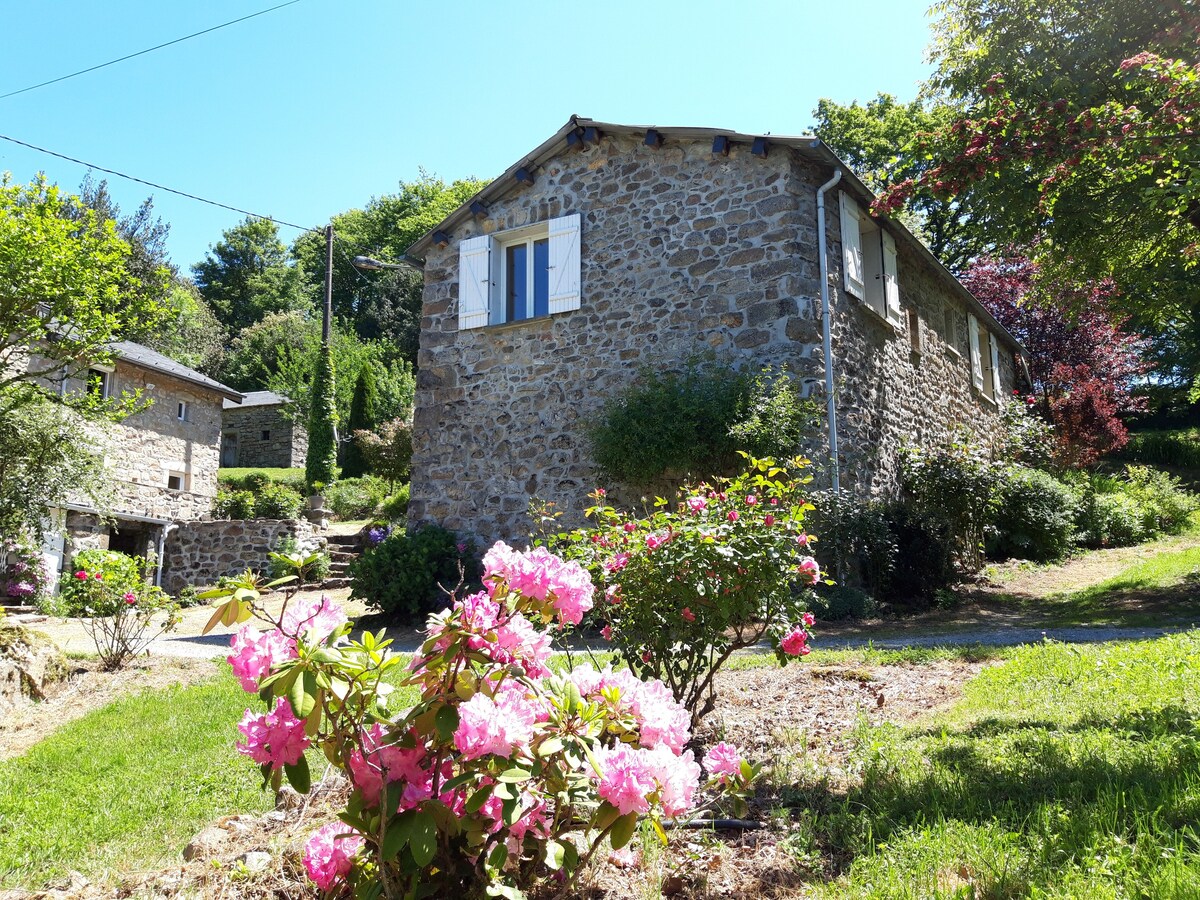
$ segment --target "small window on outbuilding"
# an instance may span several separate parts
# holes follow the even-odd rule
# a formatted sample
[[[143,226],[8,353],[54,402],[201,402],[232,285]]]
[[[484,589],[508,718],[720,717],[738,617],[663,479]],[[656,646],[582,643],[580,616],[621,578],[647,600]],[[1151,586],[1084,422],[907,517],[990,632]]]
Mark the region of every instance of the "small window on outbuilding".
[[[187,473],[178,471],[169,471],[167,478],[167,489],[173,491],[184,491],[188,490],[188,477]]]
[[[261,440],[265,442],[271,440],[271,431],[268,429],[263,429],[261,433]]]
[[[923,352],[923,346],[919,313],[916,307],[909,306],[906,312],[910,349],[912,353],[919,354]]]
[[[177,404],[177,417],[178,421],[184,422],[188,421],[189,407],[187,401],[179,401]]]
[[[958,325],[958,318],[956,310],[951,306],[946,309],[944,323],[944,338],[947,349],[957,355],[961,355],[959,348]]]
[[[87,388],[88,394],[99,399],[108,399],[111,395],[112,372],[97,368],[89,368],[87,374]]]

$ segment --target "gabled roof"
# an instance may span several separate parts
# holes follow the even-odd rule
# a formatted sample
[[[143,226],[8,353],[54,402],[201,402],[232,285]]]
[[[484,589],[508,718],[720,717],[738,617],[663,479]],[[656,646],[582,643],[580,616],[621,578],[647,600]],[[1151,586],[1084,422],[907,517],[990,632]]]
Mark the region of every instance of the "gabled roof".
[[[268,390],[247,392],[243,396],[240,404],[235,401],[225,400],[223,404],[223,409],[244,408],[260,406],[267,406],[282,405],[289,402],[288,398],[280,394]]]
[[[569,148],[568,139],[580,129],[594,127],[602,133],[644,136],[649,129],[657,131],[664,141],[710,141],[721,135],[738,144],[750,144],[757,138],[765,138],[770,145],[789,147],[810,160],[843,171],[839,189],[846,190],[868,206],[876,196],[857,176],[823,141],[812,135],[787,136],[770,134],[760,135],[713,128],[634,125],[601,122],[573,115],[555,134],[516,162],[408,248],[405,255],[420,263],[432,244],[435,231],[450,232],[472,216],[471,205],[480,200],[489,205],[521,190],[523,186],[515,177],[518,169],[525,168],[533,172]],[[983,306],[933,254],[925,244],[895,219],[881,219],[899,242],[928,263],[937,274],[990,330],[1003,338],[1022,353],[1026,353],[1019,341]]]
[[[108,345],[108,349],[120,360],[147,370],[170,376],[187,383],[222,395],[229,400],[240,402],[243,395],[239,392],[212,379],[146,346],[130,341],[120,341]]]

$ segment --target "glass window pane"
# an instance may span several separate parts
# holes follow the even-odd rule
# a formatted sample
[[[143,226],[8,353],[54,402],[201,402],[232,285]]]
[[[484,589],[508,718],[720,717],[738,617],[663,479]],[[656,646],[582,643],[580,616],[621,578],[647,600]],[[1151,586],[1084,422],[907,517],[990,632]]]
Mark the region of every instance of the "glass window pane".
[[[548,238],[534,241],[533,252],[533,316],[539,316],[548,315],[549,278],[549,251]]]
[[[522,243],[509,246],[506,250],[507,321],[517,321],[528,317],[527,260],[528,246]]]

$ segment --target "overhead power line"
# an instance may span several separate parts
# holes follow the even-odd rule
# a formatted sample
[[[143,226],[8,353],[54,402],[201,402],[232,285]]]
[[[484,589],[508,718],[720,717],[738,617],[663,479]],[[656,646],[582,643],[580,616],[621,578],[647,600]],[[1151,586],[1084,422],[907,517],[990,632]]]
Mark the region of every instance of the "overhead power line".
[[[0,133],[0,139],[42,153],[159,190],[216,207],[256,218],[268,220],[280,225],[304,231],[323,233],[323,228],[304,226],[223,203],[134,176],[28,143]]]
[[[201,36],[221,29],[301,2],[301,0],[287,0],[289,1],[272,7],[160,44],[96,65],[65,75],[0,95],[0,101],[9,98],[85,74]]]

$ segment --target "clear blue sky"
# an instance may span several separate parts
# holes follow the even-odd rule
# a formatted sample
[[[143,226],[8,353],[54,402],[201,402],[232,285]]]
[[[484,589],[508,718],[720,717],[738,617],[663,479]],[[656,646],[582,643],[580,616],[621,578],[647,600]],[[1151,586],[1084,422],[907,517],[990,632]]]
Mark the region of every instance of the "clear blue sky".
[[[910,100],[926,72],[927,0],[668,0],[611,0],[605,3],[475,2],[408,3],[401,0],[303,0],[295,5],[145,56],[0,102],[0,132],[84,160],[287,221],[316,225],[427,170],[446,178],[496,175],[559,128],[571,114],[634,124],[707,125],[754,132],[795,133],[807,130],[818,98],[865,99],[882,90]],[[0,95],[272,6],[281,0],[214,0],[205,4],[154,0],[58,0],[11,4],[5,12]],[[171,224],[170,250],[185,272],[240,216],[110,177],[111,192],[127,211],[153,193],[156,211]],[[87,169],[0,141],[0,167],[24,182],[40,171],[74,191]]]

